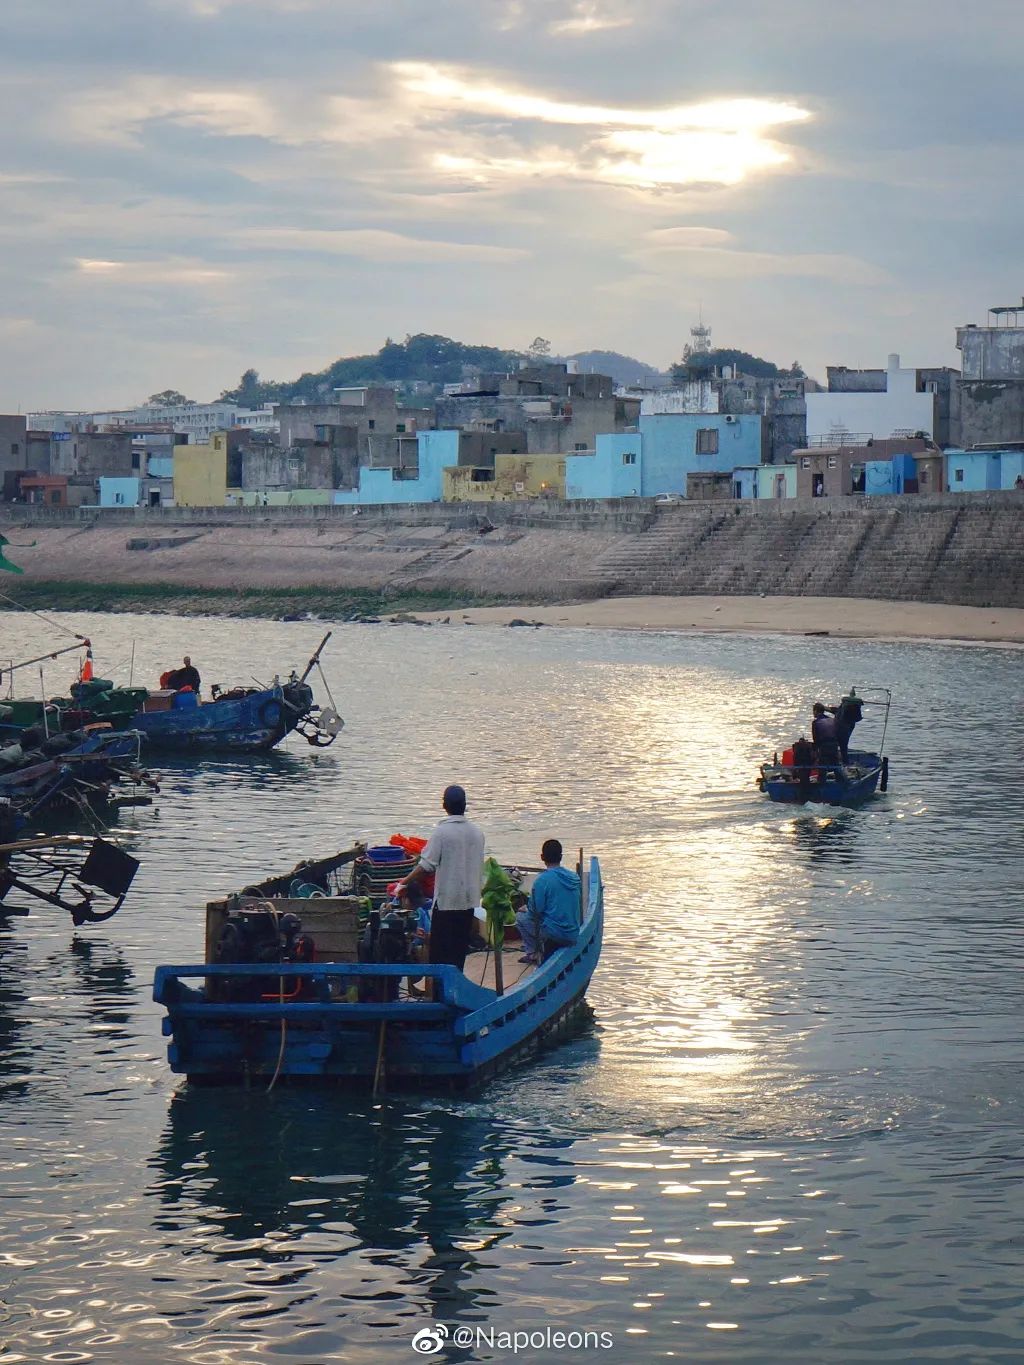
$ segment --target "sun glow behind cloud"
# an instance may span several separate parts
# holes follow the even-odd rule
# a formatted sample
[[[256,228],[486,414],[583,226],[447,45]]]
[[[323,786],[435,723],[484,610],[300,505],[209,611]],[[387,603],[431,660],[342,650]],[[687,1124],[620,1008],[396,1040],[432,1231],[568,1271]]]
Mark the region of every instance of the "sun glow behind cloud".
[[[649,108],[621,107],[565,101],[484,79],[456,69],[403,61],[391,66],[400,101],[413,101],[435,121],[529,124],[584,130],[573,140],[562,135],[566,145],[535,151],[525,144],[520,156],[496,156],[489,153],[482,137],[478,154],[437,152],[432,160],[437,169],[482,180],[500,177],[570,177],[653,189],[699,183],[736,185],[754,172],[780,168],[792,159],[791,151],[771,135],[771,130],[807,121],[811,112],[787,101],[735,98]]]

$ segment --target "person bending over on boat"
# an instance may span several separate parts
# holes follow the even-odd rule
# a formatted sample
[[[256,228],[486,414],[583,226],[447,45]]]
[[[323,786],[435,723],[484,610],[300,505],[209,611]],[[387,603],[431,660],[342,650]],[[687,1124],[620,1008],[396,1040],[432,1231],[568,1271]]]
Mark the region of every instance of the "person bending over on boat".
[[[485,840],[482,830],[466,817],[466,793],[460,785],[449,785],[443,793],[442,804],[446,814],[434,829],[413,870],[399,887],[399,891],[418,882],[429,873],[435,873],[434,902],[430,920],[429,959],[430,964],[450,963],[460,970],[464,968],[476,907],[479,903],[482,889]]]
[[[813,705],[812,738],[815,748],[816,763],[823,768],[836,767],[842,762],[837,732],[837,723],[834,717],[828,714],[823,703],[818,702]]]
[[[854,728],[863,718],[862,701],[856,694],[855,689],[851,688],[850,694],[841,698],[839,706],[828,706],[824,709],[833,715],[836,721],[836,737],[843,763],[849,763],[848,752],[849,742]]]
[[[519,911],[516,916],[516,924],[521,936],[525,952],[520,961],[524,963],[539,963],[558,948],[575,944],[579,933],[581,882],[576,873],[562,866],[563,847],[557,839],[547,839],[542,846],[541,857],[546,869],[535,880],[526,909]]]

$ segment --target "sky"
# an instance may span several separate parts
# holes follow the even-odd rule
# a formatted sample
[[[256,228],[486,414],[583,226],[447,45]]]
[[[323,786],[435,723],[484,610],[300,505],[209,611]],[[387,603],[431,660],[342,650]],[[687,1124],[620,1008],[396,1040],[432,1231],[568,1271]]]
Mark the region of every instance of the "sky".
[[[954,328],[1024,294],[1021,56],[1024,8],[1017,0],[862,0],[856,5],[823,0],[352,0],[3,0],[0,59],[0,411],[130,406],[167,387],[209,402],[251,365],[266,379],[285,379],[415,332],[438,332],[466,342],[522,349],[542,335],[557,353],[604,347],[664,368],[679,357],[700,314],[716,345],[738,347],[822,377],[827,364],[882,366],[893,350],[909,365],[957,364]]]

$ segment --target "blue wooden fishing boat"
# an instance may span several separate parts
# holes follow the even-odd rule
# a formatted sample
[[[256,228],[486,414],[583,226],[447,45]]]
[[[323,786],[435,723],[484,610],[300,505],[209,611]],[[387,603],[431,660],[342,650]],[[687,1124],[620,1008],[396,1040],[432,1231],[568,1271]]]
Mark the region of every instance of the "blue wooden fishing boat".
[[[277,678],[268,686],[244,686],[226,690],[214,686],[210,700],[203,700],[190,689],[177,690],[172,687],[154,691],[143,688],[115,687],[112,681],[90,678],[73,684],[70,698],[51,701],[13,700],[0,705],[0,736],[12,740],[25,731],[35,734],[76,728],[88,723],[104,723],[116,730],[136,731],[147,749],[190,754],[213,752],[260,752],[274,747],[295,730],[302,734],[312,746],[325,747],[332,743],[345,724],[333,707],[319,707],[307,679],[314,668],[320,668],[320,654],[330,637],[327,632],[301,676],[294,673],[283,682]],[[10,672],[39,660],[30,660],[13,667]],[[71,648],[88,648],[88,640]]]
[[[307,684],[296,680],[262,689],[241,689],[200,704],[193,696],[186,706],[172,704],[165,709],[140,711],[131,718],[131,725],[142,735],[147,747],[176,752],[256,752],[273,748],[290,733],[299,728],[315,709],[313,691]],[[334,738],[323,731],[322,745]]]
[[[832,753],[802,738],[760,767],[756,785],[774,802],[796,804],[809,802],[846,806],[859,805],[888,787],[889,762],[883,751],[893,693],[887,688],[862,689],[860,693],[853,687],[837,706],[823,708],[836,714],[838,724],[846,715],[849,719],[842,740],[830,739]],[[884,706],[884,718],[878,751],[842,749],[856,725],[860,723],[863,706],[875,703]]]
[[[518,948],[469,954],[465,969],[405,960],[359,961],[356,898],[323,894],[326,879],[360,856],[356,850],[316,863],[303,864],[287,877],[273,879],[229,901],[207,906],[207,962],[198,965],[157,967],[153,998],[167,1010],[163,1026],[171,1069],[197,1083],[258,1083],[268,1087],[280,1078],[333,1080],[361,1085],[462,1087],[479,1084],[567,1031],[585,1006],[584,997],[602,948],[603,890],[598,859],[591,858],[586,869],[580,933],[576,945],[558,949],[538,967],[517,965]],[[247,931],[245,917],[272,915],[295,952],[247,953],[247,961],[218,962],[215,945]],[[305,934],[285,922],[299,909],[302,931],[311,926],[315,949],[297,950]],[[428,981],[431,988],[418,993],[414,981]]]
[[[821,767],[774,762],[761,765],[759,781],[760,788],[775,802],[790,803],[812,802],[846,806],[860,804],[873,796],[878,789],[885,791],[888,785],[888,758],[876,753],[850,750],[847,764]]]

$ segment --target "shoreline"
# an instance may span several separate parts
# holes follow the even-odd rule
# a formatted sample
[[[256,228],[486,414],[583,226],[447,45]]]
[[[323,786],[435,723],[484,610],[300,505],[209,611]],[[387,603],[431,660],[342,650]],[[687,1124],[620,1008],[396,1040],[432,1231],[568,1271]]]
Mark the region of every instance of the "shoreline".
[[[996,607],[835,597],[749,596],[665,596],[603,597],[563,602],[516,600],[448,589],[386,593],[371,589],[292,588],[190,588],[169,584],[122,584],[47,582],[15,579],[0,596],[0,610],[102,612],[295,621],[440,624],[461,625],[534,626],[714,634],[767,634],[842,639],[935,642],[1002,647],[1024,647],[1024,608]]]
[[[590,601],[536,606],[486,606],[458,608],[458,624],[533,625],[636,631],[675,631],[683,633],[778,634],[805,637],[948,643],[1008,647],[1024,647],[1024,609],[975,607],[935,603],[885,601],[874,599],[800,597],[695,597],[638,596],[594,599]],[[421,619],[437,622],[453,612],[418,613]]]

